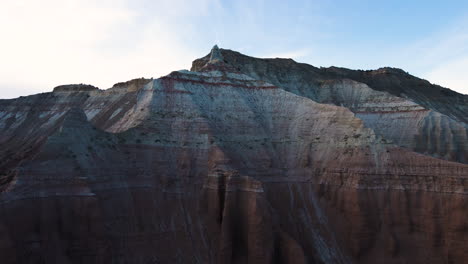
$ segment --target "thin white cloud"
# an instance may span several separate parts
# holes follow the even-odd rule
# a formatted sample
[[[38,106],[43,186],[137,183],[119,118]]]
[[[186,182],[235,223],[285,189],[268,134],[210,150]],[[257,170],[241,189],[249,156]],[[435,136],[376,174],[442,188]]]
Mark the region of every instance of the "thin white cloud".
[[[447,28],[423,39],[400,51],[398,58],[406,58],[405,69],[414,70],[412,73],[429,80],[429,81],[462,93],[468,94],[468,76],[467,72],[468,66],[468,16],[455,21]]]
[[[190,47],[190,43],[185,42],[179,37],[195,34],[190,26],[176,23],[177,18],[183,18],[193,14],[202,15],[207,14],[210,0],[198,1],[152,1],[143,6],[144,1],[139,1],[140,7],[130,0],[110,1],[76,0],[44,0],[40,1],[30,0],[13,0],[0,2],[0,34],[3,38],[0,42],[0,98],[9,98],[51,90],[56,85],[67,83],[89,83],[102,88],[109,88],[113,83],[139,77],[158,77],[169,73],[170,71],[190,67],[190,63],[198,54]]]
[[[468,55],[463,57],[451,60],[440,65],[439,65],[430,71],[424,74],[425,78],[426,78],[432,82],[448,88],[452,89],[461,93],[468,94]]]

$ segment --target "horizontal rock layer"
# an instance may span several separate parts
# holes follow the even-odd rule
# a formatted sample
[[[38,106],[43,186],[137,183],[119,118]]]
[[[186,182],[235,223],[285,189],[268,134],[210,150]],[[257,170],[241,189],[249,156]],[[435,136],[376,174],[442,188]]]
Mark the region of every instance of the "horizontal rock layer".
[[[402,70],[391,68],[383,68],[373,71],[354,71],[346,69],[333,67],[329,68],[318,68],[305,64],[297,63],[290,59],[259,59],[247,56],[228,50],[221,50],[224,60],[239,71],[254,78],[267,81],[298,95],[306,97],[318,102],[347,107],[365,122],[366,126],[372,128],[379,135],[395,144],[423,154],[467,164],[468,160],[468,116],[468,96],[459,94],[410,75]],[[210,57],[206,56],[193,62],[192,70],[199,71]]]

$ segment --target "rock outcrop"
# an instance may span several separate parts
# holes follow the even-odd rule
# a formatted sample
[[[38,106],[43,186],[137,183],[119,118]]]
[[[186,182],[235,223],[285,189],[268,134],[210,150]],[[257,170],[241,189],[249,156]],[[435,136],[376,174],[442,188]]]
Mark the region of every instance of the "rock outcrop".
[[[228,50],[221,50],[224,60],[239,71],[256,79],[267,81],[295,94],[309,98],[317,102],[344,106],[351,110],[379,135],[395,144],[423,154],[457,162],[468,163],[468,99],[468,95],[462,95],[413,76],[399,69],[391,68],[385,68],[369,71],[355,71],[337,67],[323,68],[317,68],[306,64],[298,63],[290,59],[259,59],[247,56]],[[199,71],[209,58],[208,55],[193,62],[192,71]]]
[[[98,90],[98,88],[94,86],[90,85],[82,84],[71,84],[69,85],[62,85],[58,86],[53,89],[54,92],[86,92]]]
[[[441,159],[458,160],[451,153],[467,140],[461,136],[464,123],[411,100],[373,89],[364,83],[347,79],[331,79],[315,83],[323,89],[306,89],[305,74],[276,75],[262,69],[276,68],[263,60],[243,66],[232,62],[231,53],[214,47],[210,55],[194,63],[194,71],[177,71],[158,79],[138,79],[116,85],[112,89],[70,93],[48,93],[0,102],[0,138],[2,161],[0,169],[0,258],[5,263],[374,263],[461,263],[468,258],[466,247],[468,230],[465,218],[468,209],[468,164]],[[419,117],[420,122],[403,133],[401,140],[386,137],[385,126],[407,126]],[[453,145],[440,149],[424,142],[448,142],[447,137],[452,137]],[[298,66],[292,60],[280,60],[293,68]],[[433,135],[434,128],[445,133]],[[414,141],[419,136],[428,136]]]

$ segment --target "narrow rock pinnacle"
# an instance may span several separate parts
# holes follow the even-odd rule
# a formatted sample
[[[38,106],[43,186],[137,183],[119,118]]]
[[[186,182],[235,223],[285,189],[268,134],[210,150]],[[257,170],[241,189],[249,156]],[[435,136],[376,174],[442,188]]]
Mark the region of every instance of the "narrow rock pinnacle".
[[[217,45],[214,45],[214,46],[211,51],[210,61],[208,62],[212,63],[221,62],[223,61],[223,57]]]

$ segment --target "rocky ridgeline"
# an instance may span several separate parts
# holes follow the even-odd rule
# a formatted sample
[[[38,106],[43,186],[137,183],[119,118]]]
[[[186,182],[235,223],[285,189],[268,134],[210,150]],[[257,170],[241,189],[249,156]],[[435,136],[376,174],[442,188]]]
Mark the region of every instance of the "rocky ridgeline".
[[[87,92],[99,90],[97,87],[91,85],[83,84],[71,84],[67,85],[62,85],[58,86],[53,89],[54,92]]]
[[[256,79],[263,80],[273,84],[295,94],[309,98],[317,102],[347,107],[365,122],[366,126],[373,129],[376,133],[395,144],[423,154],[457,162],[468,163],[468,95],[462,95],[410,75],[402,70],[388,67],[369,71],[355,71],[337,67],[323,68],[317,68],[306,64],[298,63],[290,59],[259,59],[243,55],[237,52],[226,50],[220,50],[224,60],[239,71]],[[209,55],[194,61],[192,67],[192,71],[200,71],[207,62]]]
[[[0,102],[0,182],[2,190],[0,194],[0,258],[3,263],[30,263],[47,262],[70,263],[316,263],[461,263],[468,258],[466,247],[468,228],[465,220],[468,206],[468,166],[466,162],[466,117],[457,112],[464,105],[444,106],[443,102],[423,104],[411,96],[420,90],[408,88],[399,94],[352,78],[354,73],[341,68],[320,69],[286,59],[258,59],[215,47],[207,57],[194,61],[192,71],[177,71],[158,79],[137,79],[117,84],[111,89],[66,93],[58,91]],[[376,75],[408,76],[400,70],[385,68],[372,73],[356,73],[363,78]],[[448,95],[454,100],[463,101],[462,95]]]

